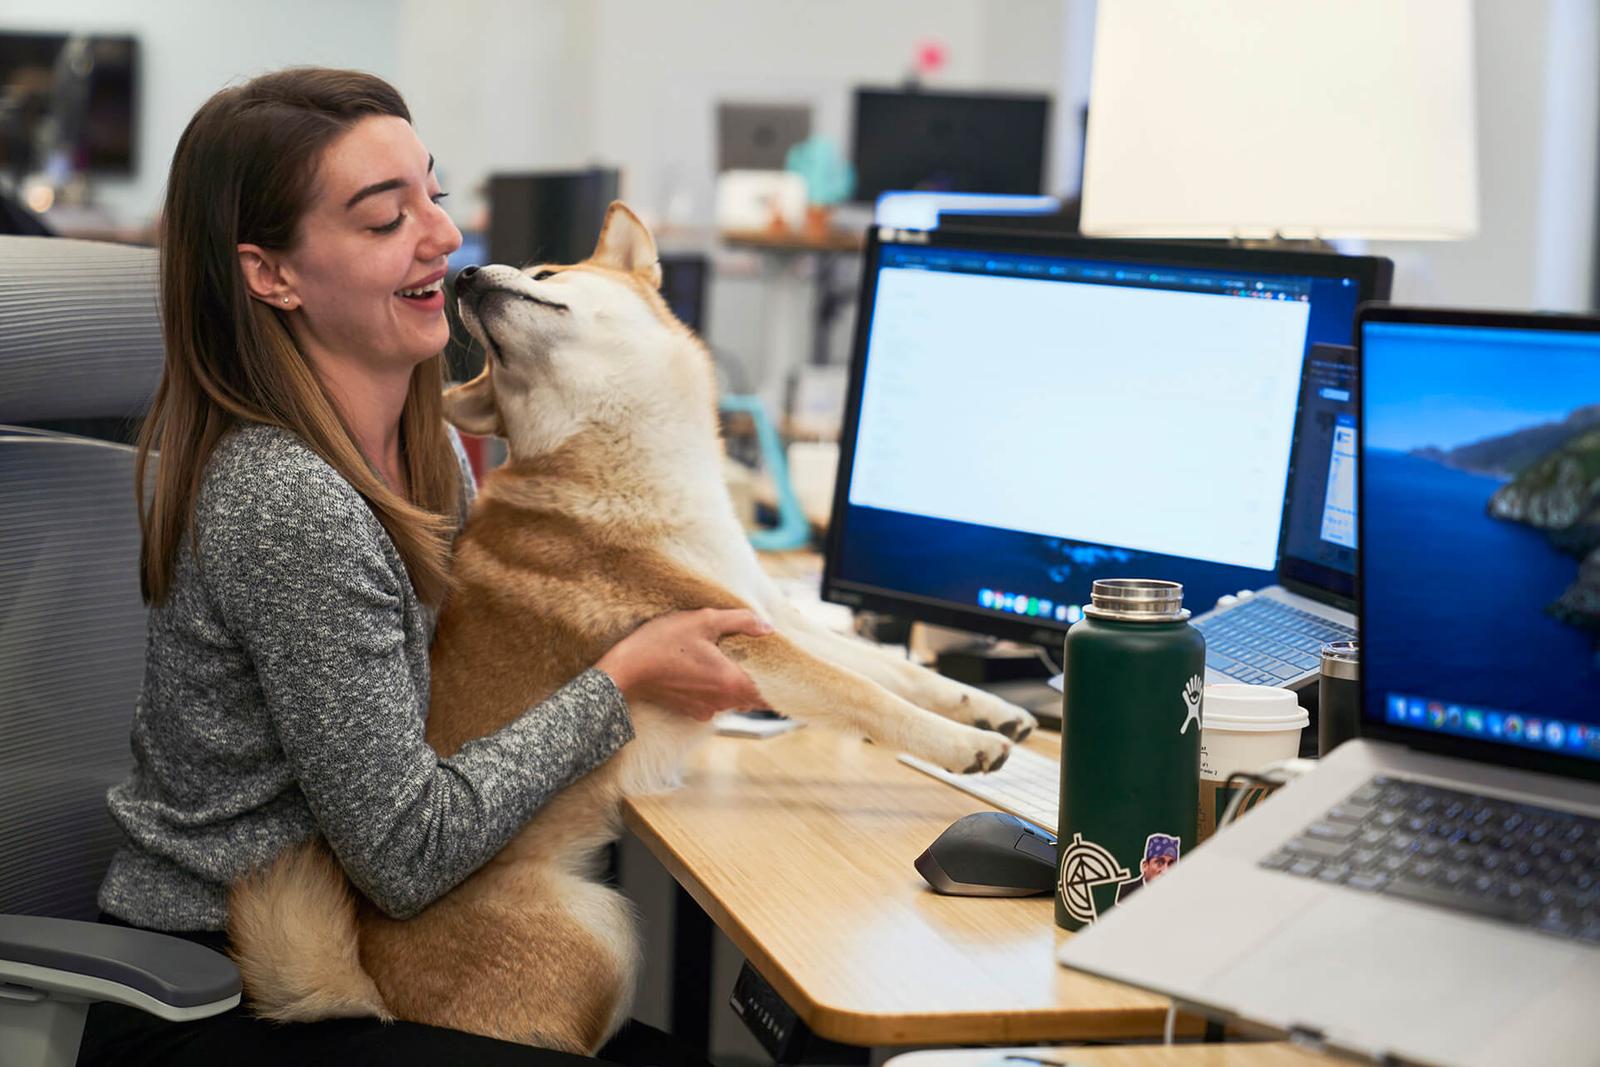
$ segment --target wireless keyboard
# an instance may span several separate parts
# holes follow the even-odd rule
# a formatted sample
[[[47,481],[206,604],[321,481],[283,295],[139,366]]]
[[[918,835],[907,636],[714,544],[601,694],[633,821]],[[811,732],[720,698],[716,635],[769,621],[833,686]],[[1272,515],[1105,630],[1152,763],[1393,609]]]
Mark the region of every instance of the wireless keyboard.
[[[899,760],[909,766],[1054,834],[1059,820],[1060,761],[1039,754],[1020,746],[1013,746],[1009,758],[999,770],[986,774],[953,774],[933,764],[909,755],[900,755]]]

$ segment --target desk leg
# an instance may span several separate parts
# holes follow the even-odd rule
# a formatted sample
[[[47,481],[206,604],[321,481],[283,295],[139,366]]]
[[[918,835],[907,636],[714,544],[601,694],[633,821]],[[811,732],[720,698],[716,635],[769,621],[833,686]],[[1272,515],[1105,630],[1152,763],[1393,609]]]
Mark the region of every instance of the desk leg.
[[[674,1036],[702,1053],[709,1059],[710,1047],[713,926],[708,916],[681,886],[674,886],[673,950],[673,982],[670,996],[671,1030]]]

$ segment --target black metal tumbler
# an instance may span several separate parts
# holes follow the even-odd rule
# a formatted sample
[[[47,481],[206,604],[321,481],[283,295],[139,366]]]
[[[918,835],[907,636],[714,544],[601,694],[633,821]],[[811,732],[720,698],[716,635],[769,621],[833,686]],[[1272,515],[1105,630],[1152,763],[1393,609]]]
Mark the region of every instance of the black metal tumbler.
[[[1341,743],[1357,736],[1360,716],[1360,691],[1358,645],[1354,641],[1325,644],[1322,648],[1321,673],[1319,687],[1318,755],[1324,758]]]

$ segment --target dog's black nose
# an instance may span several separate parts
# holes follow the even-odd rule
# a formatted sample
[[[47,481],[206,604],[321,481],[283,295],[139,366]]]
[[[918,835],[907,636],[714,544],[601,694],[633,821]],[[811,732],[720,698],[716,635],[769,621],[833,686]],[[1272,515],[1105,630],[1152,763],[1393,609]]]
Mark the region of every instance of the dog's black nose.
[[[479,268],[474,265],[463,268],[458,274],[455,280],[455,290],[458,297],[472,288],[475,275],[479,272]]]

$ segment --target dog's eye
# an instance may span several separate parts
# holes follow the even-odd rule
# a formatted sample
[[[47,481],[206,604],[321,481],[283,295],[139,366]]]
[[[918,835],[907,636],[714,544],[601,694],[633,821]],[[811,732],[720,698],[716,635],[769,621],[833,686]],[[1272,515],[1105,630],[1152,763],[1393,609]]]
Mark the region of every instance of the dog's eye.
[[[533,276],[533,280],[538,281],[546,280],[556,275],[558,272],[550,270],[540,270]]]

